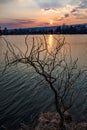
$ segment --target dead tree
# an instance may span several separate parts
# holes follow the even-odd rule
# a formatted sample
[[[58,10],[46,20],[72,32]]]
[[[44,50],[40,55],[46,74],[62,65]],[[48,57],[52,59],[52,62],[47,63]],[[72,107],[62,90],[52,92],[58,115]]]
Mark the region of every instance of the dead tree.
[[[19,48],[12,44],[4,38],[3,38],[5,41],[7,45],[7,49],[5,57],[6,64],[5,69],[11,65],[22,63],[26,65],[32,66],[37,73],[42,76],[49,86],[53,92],[56,110],[59,113],[60,117],[60,127],[63,127],[64,125],[64,113],[71,108],[74,104],[79,95],[80,91],[79,89],[76,89],[76,86],[78,81],[84,72],[84,70],[82,70],[77,67],[77,63],[78,59],[77,59],[73,61],[71,56],[71,52],[69,46],[66,45],[65,38],[59,39],[54,38],[57,42],[50,51],[49,48],[49,47],[45,37],[44,35],[44,40],[38,37],[38,38],[33,37],[33,40],[31,48],[29,48],[27,37],[28,39],[28,36],[26,36],[25,41],[26,49],[25,53]],[[19,50],[16,53],[15,49]]]

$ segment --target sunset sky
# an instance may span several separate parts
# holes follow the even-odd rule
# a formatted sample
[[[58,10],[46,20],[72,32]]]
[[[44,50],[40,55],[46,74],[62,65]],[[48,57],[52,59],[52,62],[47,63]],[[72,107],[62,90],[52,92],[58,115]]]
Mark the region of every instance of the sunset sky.
[[[45,26],[49,26],[62,25],[64,22],[66,25],[71,24],[87,23],[87,0],[0,0],[0,24],[1,28],[7,27],[8,28],[23,28],[30,27]]]

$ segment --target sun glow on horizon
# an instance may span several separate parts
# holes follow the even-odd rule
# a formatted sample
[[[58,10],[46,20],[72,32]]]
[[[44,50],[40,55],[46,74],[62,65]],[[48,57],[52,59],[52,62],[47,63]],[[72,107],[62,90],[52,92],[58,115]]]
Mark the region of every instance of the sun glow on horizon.
[[[53,24],[53,20],[50,20],[50,24],[52,25]]]
[[[66,25],[79,24],[87,23],[87,15],[86,0],[78,1],[76,0],[75,4],[74,5],[73,0],[69,0],[67,1],[63,0],[59,2],[50,0],[51,1],[43,0],[10,0],[0,0],[0,9],[1,13],[0,18],[0,26],[3,28],[5,28],[5,25],[8,29],[19,28],[35,27],[48,26],[59,26],[65,23]]]

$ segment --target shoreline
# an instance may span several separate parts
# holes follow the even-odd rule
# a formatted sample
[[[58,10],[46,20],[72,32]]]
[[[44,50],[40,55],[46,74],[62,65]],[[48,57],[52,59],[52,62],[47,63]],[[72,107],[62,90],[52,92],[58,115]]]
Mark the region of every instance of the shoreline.
[[[58,114],[59,113],[53,112],[47,112],[45,113],[41,113],[37,119],[37,122],[35,126],[23,123],[20,123],[19,126],[9,127],[11,126],[6,127],[3,123],[3,125],[1,125],[0,130],[59,130],[59,122],[60,118]],[[71,115],[68,113],[64,114],[66,115],[66,120],[65,118],[64,124],[67,129],[68,130],[87,130],[87,121],[79,121],[81,122],[76,121],[71,118],[70,119]]]

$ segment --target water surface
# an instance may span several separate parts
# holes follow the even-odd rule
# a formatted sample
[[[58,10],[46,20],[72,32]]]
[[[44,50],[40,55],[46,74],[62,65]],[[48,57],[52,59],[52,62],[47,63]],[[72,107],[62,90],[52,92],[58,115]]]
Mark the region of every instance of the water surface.
[[[54,100],[53,94],[49,87],[42,79],[32,68],[32,67],[27,68],[27,66],[20,64],[17,66],[12,66],[8,68],[7,69],[4,74],[2,74],[3,68],[4,70],[5,63],[4,59],[6,50],[6,44],[3,39],[0,38],[0,125],[5,124],[3,125],[10,126],[14,126],[23,122],[30,125],[32,124],[34,125],[37,117],[41,112],[50,111],[55,111]],[[78,62],[78,66],[80,67],[87,66],[87,35],[46,35],[46,39],[49,45],[50,49],[53,47],[55,42],[54,37],[58,38],[65,37],[66,41],[66,42],[70,43],[71,49],[72,58],[75,59],[78,57],[79,61]],[[71,109],[71,113],[73,114],[75,119],[83,120],[87,120],[87,105],[86,102],[83,106],[82,103],[76,110],[74,107]],[[19,36],[5,36],[6,39],[20,48],[25,52],[26,47],[25,44],[25,36],[23,35]],[[85,79],[84,86],[83,85],[82,81],[79,87],[84,87],[82,93],[83,95],[87,95],[87,79]],[[32,39],[33,35],[30,35],[28,38],[28,43],[30,47],[32,43]],[[36,35],[33,37],[41,37],[43,40],[43,36],[41,35],[36,36]]]

